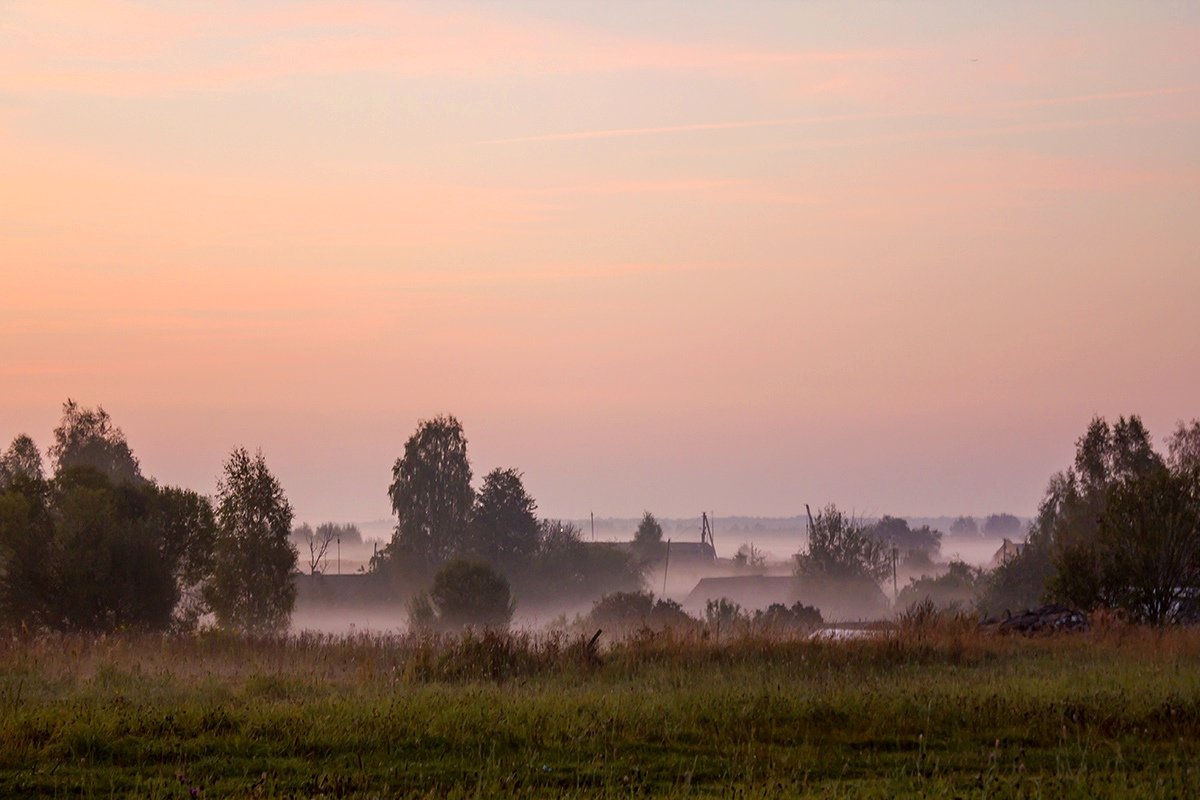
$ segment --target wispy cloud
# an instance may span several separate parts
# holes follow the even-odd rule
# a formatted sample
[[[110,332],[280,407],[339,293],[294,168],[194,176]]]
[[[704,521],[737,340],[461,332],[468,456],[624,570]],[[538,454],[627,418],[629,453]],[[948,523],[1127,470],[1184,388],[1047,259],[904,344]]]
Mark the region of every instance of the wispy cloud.
[[[736,42],[701,43],[633,35],[620,35],[587,27],[479,9],[443,13],[414,6],[379,2],[360,3],[348,8],[337,4],[297,3],[266,9],[250,4],[217,4],[187,7],[150,6],[126,2],[72,6],[70,12],[53,4],[17,1],[0,8],[0,88],[15,91],[61,91],[108,95],[135,95],[259,86],[302,76],[375,73],[401,78],[429,76],[493,79],[507,75],[618,72],[655,70],[728,74],[804,67],[827,78],[848,64],[907,58],[910,52],[883,49],[781,50],[749,48]]]
[[[583,140],[695,132],[780,127],[875,119],[894,116],[909,116],[905,114],[887,114],[866,113],[858,114],[831,115],[775,119],[696,123],[675,125],[599,129],[541,134],[485,140],[480,144],[497,144]]]
[[[510,144],[586,140],[714,131],[793,127],[838,123],[967,114],[1008,109],[1023,109],[1192,94],[1200,92],[1200,85],[1161,87],[1087,94],[1057,96],[981,104],[961,104],[949,107],[887,112],[807,116],[790,118],[707,122],[674,125],[610,128],[538,134],[482,140],[479,144]],[[1044,123],[1052,127],[1078,127],[1076,122]],[[955,135],[955,130],[946,130],[947,135]],[[1030,129],[1037,129],[1039,123],[1033,123]],[[1107,124],[1097,120],[1094,124]]]

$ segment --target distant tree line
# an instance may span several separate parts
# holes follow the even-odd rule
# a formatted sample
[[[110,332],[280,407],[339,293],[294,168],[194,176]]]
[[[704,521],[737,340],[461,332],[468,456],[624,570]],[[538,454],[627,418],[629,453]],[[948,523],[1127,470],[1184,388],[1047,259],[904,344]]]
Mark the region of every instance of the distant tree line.
[[[106,632],[129,630],[155,631],[192,628],[209,612],[220,626],[244,631],[267,632],[285,628],[294,603],[293,573],[297,556],[287,541],[293,513],[280,485],[267,468],[262,455],[236,448],[225,462],[214,502],[190,490],[160,485],[145,476],[124,435],[102,407],[86,408],[68,399],[48,452],[53,473],[44,475],[41,454],[28,435],[18,435],[0,458],[0,619],[15,629]]]

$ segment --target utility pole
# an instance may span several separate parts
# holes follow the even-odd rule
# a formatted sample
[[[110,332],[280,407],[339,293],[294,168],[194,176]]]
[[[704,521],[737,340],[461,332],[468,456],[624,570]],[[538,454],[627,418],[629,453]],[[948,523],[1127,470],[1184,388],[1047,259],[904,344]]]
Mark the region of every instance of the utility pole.
[[[809,505],[806,502],[805,506],[808,520],[808,528],[807,535],[808,541],[805,545],[811,548],[811,537],[814,526],[814,522]]]
[[[594,543],[595,539],[594,512],[590,512],[591,528],[591,539]]]
[[[669,566],[669,558],[671,539],[668,539],[666,545],[666,552],[664,562],[663,589],[662,595],[665,599],[667,584],[667,574]]]
[[[894,604],[898,601],[897,574],[898,548],[894,546],[892,550],[893,584]]]
[[[338,561],[337,574],[340,575],[340,531],[337,537],[337,559]]]

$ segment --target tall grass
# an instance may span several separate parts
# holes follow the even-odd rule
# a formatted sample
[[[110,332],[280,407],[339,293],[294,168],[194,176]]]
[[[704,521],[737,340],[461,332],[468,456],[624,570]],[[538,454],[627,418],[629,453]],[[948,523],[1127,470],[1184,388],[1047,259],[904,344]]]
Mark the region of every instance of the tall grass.
[[[775,796],[811,793],[823,796],[1109,795],[1184,796],[1200,789],[1192,766],[1200,754],[1200,631],[1144,629],[1103,620],[1086,634],[1029,639],[986,635],[961,618],[938,616],[902,621],[869,639],[834,641],[743,631],[719,641],[701,631],[640,631],[615,641],[571,633],[322,636],[242,638],[213,633],[189,637],[57,636],[0,639],[0,796],[186,797],[192,788],[207,796],[627,796],[636,794]]]

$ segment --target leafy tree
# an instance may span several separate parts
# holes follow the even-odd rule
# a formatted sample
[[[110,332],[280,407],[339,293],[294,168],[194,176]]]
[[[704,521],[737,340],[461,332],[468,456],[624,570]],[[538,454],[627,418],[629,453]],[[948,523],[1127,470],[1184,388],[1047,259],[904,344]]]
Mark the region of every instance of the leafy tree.
[[[1137,416],[1121,417],[1113,426],[1097,416],[1077,442],[1074,465],[1052,477],[1021,554],[998,568],[986,581],[980,606],[990,612],[1031,606],[1044,599],[1060,600],[1088,609],[1104,605],[1122,609],[1136,618],[1162,618],[1160,612],[1147,612],[1147,600],[1132,600],[1157,591],[1151,574],[1173,581],[1184,567],[1178,561],[1183,533],[1184,489],[1163,477],[1168,465],[1153,448],[1149,433]]]
[[[1018,536],[1021,532],[1021,523],[1019,518],[1011,514],[1005,513],[990,514],[985,520],[983,526],[983,535],[990,537],[1010,537]]]
[[[1193,419],[1190,424],[1185,425],[1182,421],[1177,424],[1177,428],[1168,439],[1168,462],[1171,469],[1177,473],[1200,471],[1200,420]]]
[[[542,520],[538,527],[538,545],[527,568],[514,573],[516,594],[527,604],[550,601],[560,604],[594,600],[606,592],[619,591],[635,591],[642,586],[643,562],[614,544],[606,542],[584,542],[579,528],[572,524],[558,520]]]
[[[887,545],[868,533],[860,523],[845,515],[835,505],[829,505],[817,514],[810,528],[808,548],[795,556],[795,572],[801,577],[843,580],[867,578],[876,583],[890,573],[890,560]]]
[[[1078,440],[1074,467],[1054,477],[1031,539],[1037,538],[1047,549],[1054,568],[1048,587],[1048,595],[1084,608],[1093,608],[1100,605],[1105,568],[1102,549],[1096,546],[1100,520],[1104,516],[1110,495],[1120,485],[1143,478],[1164,467],[1163,459],[1153,450],[1150,436],[1137,416],[1119,418],[1112,427],[1102,418],[1094,418],[1084,435]]]
[[[1099,565],[1099,583],[1095,591],[1097,604],[1123,610],[1136,620],[1158,624],[1195,618],[1198,601],[1193,595],[1200,583],[1200,472],[1176,472],[1159,466],[1144,474],[1118,484],[1111,490],[1099,523],[1094,547]]]
[[[138,461],[134,456],[121,429],[113,424],[108,413],[100,405],[93,409],[81,407],[71,398],[64,403],[62,419],[54,431],[54,443],[48,450],[56,473],[72,466],[90,466],[104,474],[116,484],[145,482]]]
[[[122,630],[157,630],[194,623],[200,610],[180,598],[191,598],[207,573],[212,540],[212,512],[206,501],[195,493],[143,483],[114,485],[106,475],[86,465],[63,468],[52,482],[23,479],[0,497],[0,605],[0,611],[10,622],[32,628],[102,632]]]
[[[867,532],[885,545],[888,549],[895,548],[905,554],[919,552],[929,556],[934,556],[939,552],[942,535],[940,531],[933,530],[927,526],[915,529],[910,528],[907,520],[886,515],[867,528]]]
[[[644,558],[657,558],[662,551],[663,529],[651,512],[646,511],[636,530],[634,540],[634,549]]]
[[[474,495],[471,486],[471,470],[467,457],[467,443],[460,423],[453,416],[441,416],[421,422],[406,443],[404,455],[395,462],[389,496],[398,521],[392,541],[386,549],[386,556],[404,567],[422,570],[434,567],[454,555],[465,551],[466,547]]]
[[[193,629],[209,608],[203,596],[203,589],[212,573],[216,533],[215,517],[211,503],[207,498],[193,491],[174,487],[158,487],[148,484],[142,489],[148,498],[146,511],[149,524],[160,536],[160,551],[163,562],[170,570],[177,588],[176,602],[172,619],[173,626],[180,629]]]
[[[979,534],[979,528],[975,518],[968,516],[959,516],[950,524],[949,531],[952,535],[959,536],[971,536]]]
[[[413,601],[411,618],[414,623],[433,624],[444,629],[455,629],[470,625],[500,629],[507,628],[515,609],[508,581],[484,561],[465,558],[457,558],[444,563],[435,575],[428,597],[419,596]]]
[[[756,569],[762,569],[766,563],[766,555],[751,542],[740,545],[733,558],[734,565],[740,568]]]
[[[669,629],[683,631],[698,627],[698,621],[686,613],[678,603],[668,599],[656,599],[652,593],[644,591],[617,591],[603,595],[594,603],[586,621],[589,628],[598,628],[609,632],[615,637],[644,629],[658,630]]]
[[[535,515],[536,503],[525,489],[520,472],[514,469],[497,469],[487,474],[476,498],[471,525],[472,540],[470,550],[476,555],[495,565],[512,567],[526,564],[532,558],[539,545],[539,524]]]
[[[903,609],[928,598],[938,608],[946,609],[959,608],[967,609],[974,605],[983,571],[961,561],[951,561],[946,572],[938,577],[923,577],[911,580],[908,586],[902,589],[897,600],[897,605]]]
[[[206,589],[206,596],[221,626],[254,633],[275,632],[287,627],[296,593],[292,577],[298,556],[289,541],[293,512],[280,484],[269,470],[260,450],[253,457],[243,448],[236,448],[226,460],[217,493],[216,528],[213,575]]]
[[[29,436],[22,434],[15,437],[7,451],[0,455],[0,492],[19,478],[34,481],[40,481],[44,479],[41,455],[35,444]]]

